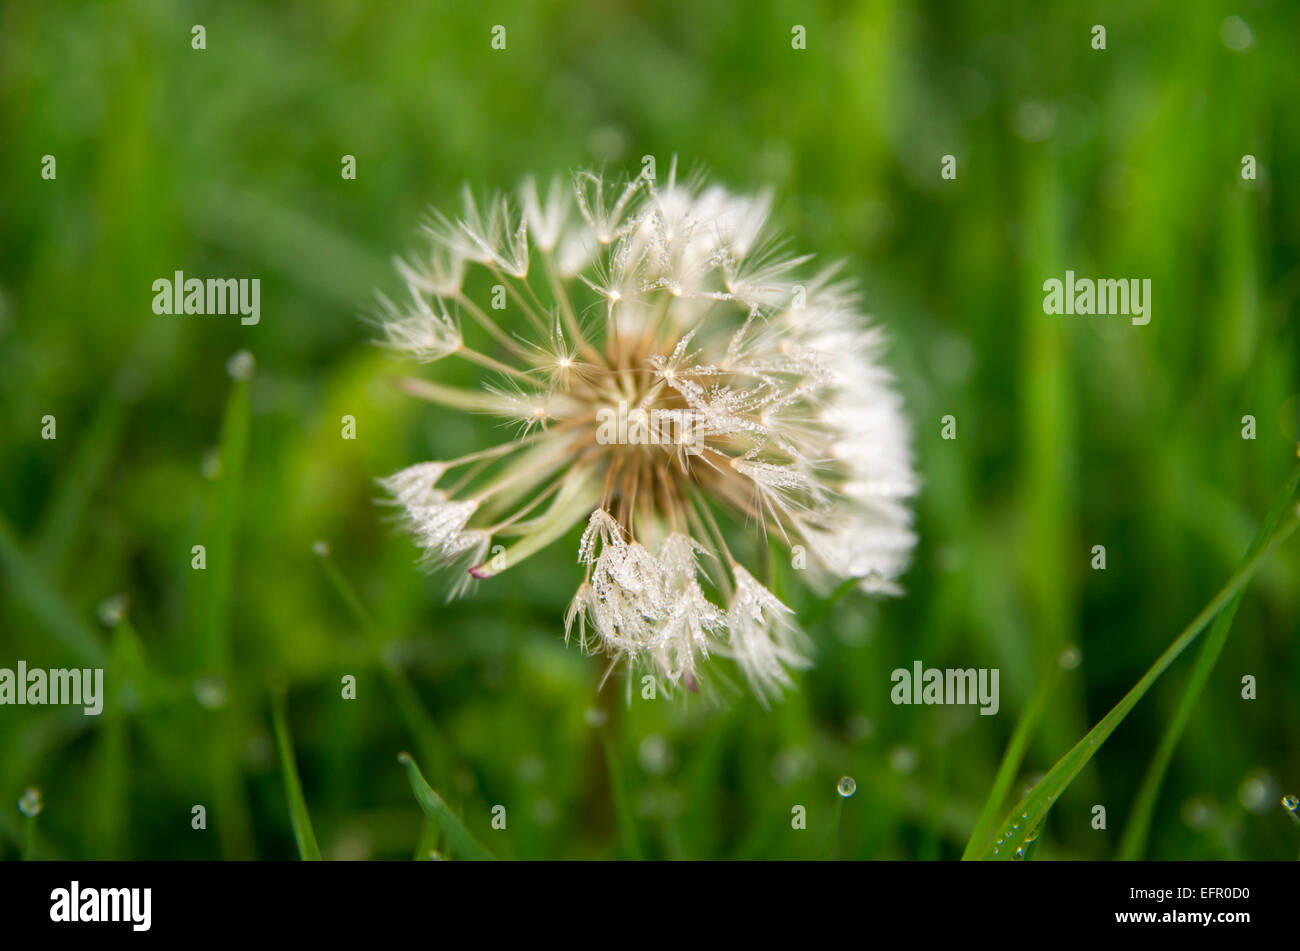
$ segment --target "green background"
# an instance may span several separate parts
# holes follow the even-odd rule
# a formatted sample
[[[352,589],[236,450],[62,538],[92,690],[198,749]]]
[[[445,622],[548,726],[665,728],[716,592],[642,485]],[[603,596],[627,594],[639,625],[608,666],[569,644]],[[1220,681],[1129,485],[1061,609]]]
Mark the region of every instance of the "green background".
[[[1016,797],[1117,701],[1230,575],[1295,461],[1300,228],[1295,7],[1284,3],[945,4],[621,3],[13,3],[0,9],[0,666],[108,666],[109,705],[99,719],[67,707],[0,707],[0,856],[19,857],[27,830],[14,802],[29,784],[44,790],[33,848],[43,858],[284,858],[297,856],[271,723],[271,683],[282,683],[307,806],[325,857],[408,857],[446,846],[427,830],[395,754],[406,748],[473,834],[499,857],[807,858],[825,853],[841,774],[855,777],[831,851],[843,858],[951,858],[961,854],[1017,719],[1064,647],[1078,645],[1083,664],[1062,675],[1011,789]],[[792,249],[844,260],[892,342],[889,358],[907,400],[924,487],[916,504],[920,541],[902,600],[820,602],[793,576],[775,583],[810,626],[818,662],[770,712],[741,690],[720,703],[625,700],[622,680],[596,691],[604,663],[563,645],[561,616],[580,575],[573,538],[452,605],[381,505],[374,477],[483,444],[481,428],[397,393],[391,380],[411,370],[373,344],[374,292],[399,290],[389,259],[410,249],[430,205],[452,210],[462,181],[481,191],[586,166],[633,174],[648,153],[743,191],[770,185]],[[1295,543],[1271,558],[1247,591],[1225,649],[1189,719],[1158,800],[1147,855],[1162,858],[1294,858],[1300,838],[1277,799],[1300,788],[1300,554]],[[1140,780],[1193,666],[1187,655],[1157,684],[1051,812],[1038,857],[1114,857]],[[261,278],[261,323],[152,314],[152,281],[173,274]],[[1002,710],[891,705],[889,672],[919,658],[928,666],[999,668]],[[1081,276],[1151,279],[1152,321],[1044,315],[1041,282],[1070,268]],[[246,348],[258,363],[248,385],[232,382],[226,360]],[[1248,49],[1231,50],[1224,18],[1240,14],[1252,33]],[[126,595],[128,623],[103,625],[97,608]],[[373,626],[352,614],[330,570],[354,590]],[[190,570],[193,544],[207,546],[207,571]],[[1257,156],[1258,180],[1241,180],[1242,155]],[[492,25],[507,27],[507,50],[490,49]],[[357,180],[341,179],[342,155],[357,156]],[[942,155],[957,157],[957,179],[940,179]],[[956,416],[958,439],[939,438],[943,415]],[[1106,571],[1090,569],[1092,545],[1106,546]],[[356,416],[357,440],[339,438],[344,414]],[[1093,23],[1107,27],[1107,49],[1091,49]],[[806,26],[807,50],[792,50],[792,25]],[[191,49],[193,23],[206,26],[206,50]],[[1257,678],[1258,699],[1241,699],[1243,675]],[[40,438],[45,414],[57,417],[57,440]],[[193,805],[207,807],[207,829],[191,829]],[[791,829],[793,806],[807,807],[807,830]],[[43,155],[57,157],[57,179],[40,177]],[[357,700],[340,698],[346,674],[357,677]],[[507,806],[507,829],[490,828],[496,804]],[[1242,439],[1244,415],[1257,418],[1257,439]],[[607,727],[589,726],[588,709],[607,710]]]

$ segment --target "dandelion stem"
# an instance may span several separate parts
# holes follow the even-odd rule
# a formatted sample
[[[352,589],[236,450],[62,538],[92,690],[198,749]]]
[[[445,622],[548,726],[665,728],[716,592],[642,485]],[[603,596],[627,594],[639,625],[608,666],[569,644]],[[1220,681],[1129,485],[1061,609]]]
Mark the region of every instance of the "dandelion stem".
[[[529,355],[527,350],[518,342],[505,333],[489,316],[485,314],[477,304],[462,292],[459,292],[455,299],[470,313],[474,320],[501,344],[517,356],[526,359]]]
[[[454,353],[459,356],[482,367],[525,382],[534,386],[538,383],[535,378],[526,373],[478,352],[462,344]]]

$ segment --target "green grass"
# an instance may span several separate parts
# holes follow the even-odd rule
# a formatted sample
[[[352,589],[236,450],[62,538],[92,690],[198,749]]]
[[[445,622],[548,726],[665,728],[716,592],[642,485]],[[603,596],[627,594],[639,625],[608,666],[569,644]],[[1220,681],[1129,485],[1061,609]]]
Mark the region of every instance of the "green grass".
[[[315,837],[297,768],[285,710],[286,702],[283,686],[272,687],[271,700],[273,722],[289,814],[299,855],[303,860],[321,861],[321,853]]]
[[[0,15],[0,665],[106,667],[106,712],[6,706],[0,716],[0,858],[464,858],[487,846],[502,859],[959,859],[1038,830],[1030,858],[1295,858],[1294,828],[1277,801],[1300,784],[1300,549],[1267,543],[1288,518],[1300,424],[1300,238],[1290,209],[1300,206],[1293,5],[1227,10],[1212,4],[986,5],[691,3],[614,7],[597,20],[580,3],[457,5],[319,3],[309,17],[279,4],[113,5],[7,4]],[[399,287],[389,259],[412,248],[429,205],[451,209],[463,181],[480,192],[586,165],[625,173],[673,157],[738,190],[770,187],[791,250],[843,261],[890,340],[887,354],[915,428],[918,548],[901,598],[872,602],[847,586],[819,594],[774,551],[738,532],[808,629],[817,662],[771,710],[748,696],[726,661],[709,665],[722,698],[645,699],[563,640],[563,612],[579,576],[575,538],[563,538],[466,599],[449,603],[383,505],[374,480],[414,462],[480,450],[499,431],[402,391],[408,376],[473,389],[473,369],[407,366],[373,345],[373,293]],[[261,278],[261,322],[153,315],[151,283],[173,272]],[[1152,324],[1043,314],[1042,281],[1064,273],[1153,280]],[[926,666],[999,669],[1001,710],[892,705],[890,672],[920,659]],[[1228,14],[1248,21],[1254,45],[1237,53],[1219,35]],[[226,360],[242,349],[257,358],[252,380],[231,380]],[[45,794],[38,821],[14,808],[29,785]],[[106,628],[97,607],[121,594],[130,610]],[[842,774],[858,781],[849,804],[831,792]],[[1089,48],[1092,23],[1108,26],[1108,50]],[[508,50],[489,49],[493,24],[508,26]],[[1248,778],[1269,789],[1264,806],[1242,793]],[[193,22],[207,26],[208,50],[189,47]],[[807,27],[808,50],[789,48],[794,22]],[[942,155],[957,156],[958,178],[939,178]],[[357,156],[357,180],[339,177],[342,155]],[[1258,180],[1239,177],[1245,153],[1258,158]],[[190,569],[193,545],[206,546],[207,570]],[[57,156],[57,179],[39,178],[44,155]],[[1092,546],[1106,546],[1107,569],[1091,569]],[[940,438],[946,414],[957,417],[958,439]],[[57,439],[40,438],[45,415],[57,417]],[[341,439],[342,416],[356,418],[357,439]],[[1063,671],[1057,657],[1073,647],[1082,663]],[[1092,828],[1093,806],[1106,806],[1108,829]],[[281,677],[292,711],[266,685]]]

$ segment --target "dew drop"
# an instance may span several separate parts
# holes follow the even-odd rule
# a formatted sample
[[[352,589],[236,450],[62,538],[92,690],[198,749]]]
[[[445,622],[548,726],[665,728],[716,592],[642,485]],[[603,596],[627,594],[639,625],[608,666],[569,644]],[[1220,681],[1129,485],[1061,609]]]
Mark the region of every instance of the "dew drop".
[[[107,627],[115,627],[120,624],[125,615],[128,601],[125,595],[117,594],[104,600],[98,605],[97,612],[99,620]]]
[[[252,354],[246,350],[239,350],[228,359],[226,366],[228,375],[233,379],[239,381],[247,381],[251,379],[255,370],[255,360]]]
[[[199,679],[194,683],[193,690],[197,702],[206,709],[218,709],[225,705],[226,699],[226,688],[223,678],[213,676]]]
[[[853,796],[856,790],[856,781],[851,777],[846,775],[841,777],[837,784],[837,791],[841,797],[846,798]]]
[[[220,454],[217,449],[209,449],[205,453],[200,466],[201,475],[206,479],[210,481],[214,481],[220,478],[222,471],[222,467]]]
[[[43,810],[43,794],[39,788],[33,786],[26,789],[17,801],[18,810],[26,817],[33,818],[40,815]]]
[[[1292,812],[1297,812],[1300,808],[1300,798],[1294,795],[1285,795],[1281,801],[1282,805],[1288,810]]]

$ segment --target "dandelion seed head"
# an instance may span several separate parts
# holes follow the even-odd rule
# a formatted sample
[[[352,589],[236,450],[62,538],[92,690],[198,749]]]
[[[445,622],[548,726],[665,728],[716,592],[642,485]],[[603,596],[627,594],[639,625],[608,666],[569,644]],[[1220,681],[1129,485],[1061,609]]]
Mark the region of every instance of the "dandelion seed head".
[[[382,480],[428,565],[457,573],[454,594],[512,568],[564,538],[579,533],[576,588],[564,617],[566,639],[631,670],[651,673],[665,688],[697,690],[714,655],[731,658],[764,702],[792,685],[791,671],[809,665],[809,646],[790,609],[744,566],[759,561],[769,539],[808,552],[807,578],[821,590],[851,577],[872,594],[896,594],[915,542],[909,500],[918,487],[901,400],[882,361],[883,334],[862,315],[856,289],[833,268],[809,272],[810,255],[791,255],[767,228],[771,195],[746,196],[678,177],[675,161],[661,181],[643,173],[620,183],[586,170],[542,189],[530,178],[513,198],[497,194],[478,202],[467,189],[458,215],[432,214],[424,229],[429,248],[396,264],[410,302],[400,307],[381,298],[383,331],[390,347],[419,363],[464,358],[480,370],[480,386],[470,389],[417,380],[408,390],[452,411],[494,417],[511,435],[459,459],[419,463]],[[509,292],[509,320],[477,298],[488,285]]]

